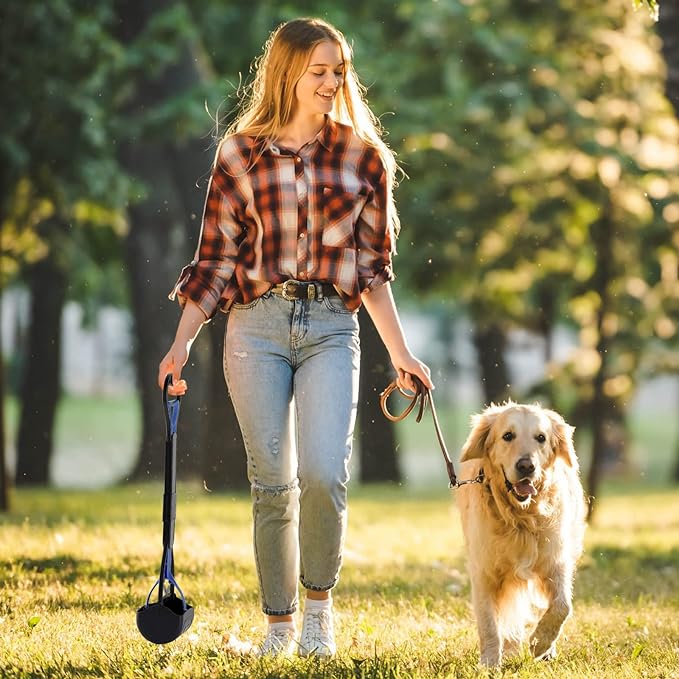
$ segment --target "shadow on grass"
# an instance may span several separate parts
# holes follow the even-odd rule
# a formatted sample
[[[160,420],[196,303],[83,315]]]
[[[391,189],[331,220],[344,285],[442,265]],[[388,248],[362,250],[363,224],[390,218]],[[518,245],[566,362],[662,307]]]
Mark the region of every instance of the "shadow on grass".
[[[0,581],[8,592],[30,590],[52,609],[78,609],[92,611],[101,611],[124,608],[135,610],[146,601],[146,597],[159,576],[160,556],[157,563],[150,564],[146,561],[127,559],[113,566],[98,563],[89,559],[79,559],[67,554],[41,559],[21,557],[11,561],[0,559]],[[216,573],[210,577],[206,588],[205,573],[198,567],[183,568],[177,578],[186,595],[192,602],[223,601],[229,602],[242,597],[256,599],[256,587],[245,591],[241,584],[242,576],[253,575],[239,563],[222,559]],[[0,600],[0,614],[4,613],[3,606]],[[197,588],[196,581],[201,581],[202,587]]]
[[[627,547],[623,548],[607,544],[592,546],[588,549],[576,579],[577,598],[600,603],[613,600],[635,603],[644,598],[651,598],[658,603],[671,599],[675,601],[679,587],[679,548],[675,547],[665,550],[661,548],[641,547]]]
[[[144,567],[127,560],[115,567],[105,567],[88,559],[78,559],[69,555],[60,555],[54,557],[41,559],[25,558],[20,558],[10,561],[0,561],[0,579],[10,583],[19,574],[25,577],[56,581],[66,584],[74,584],[85,581],[107,580],[127,580],[150,575],[148,567]]]
[[[388,602],[399,602],[405,599],[416,601],[430,601],[453,598],[461,600],[469,599],[469,584],[462,560],[453,562],[426,564],[410,561],[393,566],[372,567],[347,565],[342,572],[339,596],[354,596],[363,600],[373,597],[379,597]]]

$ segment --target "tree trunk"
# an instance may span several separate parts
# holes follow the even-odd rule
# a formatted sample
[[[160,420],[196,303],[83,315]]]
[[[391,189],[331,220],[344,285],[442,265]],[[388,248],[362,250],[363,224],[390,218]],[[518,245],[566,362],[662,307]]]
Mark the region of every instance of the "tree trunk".
[[[392,380],[392,369],[388,354],[367,312],[362,306],[359,314],[361,346],[361,367],[359,395],[358,419],[357,423],[360,453],[359,475],[361,483],[384,482],[400,482],[402,477],[396,452],[396,440],[394,424],[383,415],[379,403],[379,394]]]
[[[555,290],[542,285],[537,292],[538,308],[537,329],[544,342],[544,351],[543,356],[545,364],[549,364],[553,358],[553,331],[555,322],[556,308]]]
[[[9,487],[8,475],[6,465],[6,443],[5,420],[5,403],[6,397],[4,356],[2,338],[2,308],[3,292],[0,286],[0,512],[5,512],[9,510]]]
[[[593,393],[589,411],[590,424],[592,433],[592,449],[587,488],[590,499],[588,511],[588,521],[593,518],[607,446],[607,427],[609,423],[609,401],[604,392],[604,385],[607,374],[611,341],[604,331],[603,322],[610,306],[610,284],[614,275],[612,264],[614,260],[613,250],[614,226],[608,209],[604,207],[604,212],[599,221],[592,225],[591,236],[595,251],[596,265],[590,288],[597,292],[601,301],[597,314],[597,326],[598,338],[596,350],[600,358],[600,363],[592,384]]]
[[[228,394],[222,368],[222,361],[225,323],[222,317],[214,320],[206,331],[211,342],[211,364],[215,367],[208,374],[208,396],[209,410],[207,420],[207,434],[203,464],[203,477],[207,488],[218,490],[248,488],[246,454],[240,429],[231,400]]]
[[[662,53],[667,67],[666,95],[673,107],[677,118],[679,119],[679,33],[676,28],[679,24],[679,2],[675,0],[665,0],[660,4],[659,18],[657,25],[658,32],[662,40]],[[673,475],[674,481],[679,482],[679,441],[676,446],[676,461]]]
[[[183,226],[176,224],[172,225],[173,212],[177,207],[172,198],[173,186],[164,170],[162,150],[145,145],[138,145],[139,157],[136,164],[134,151],[126,157],[130,169],[146,180],[153,198],[130,208],[129,215],[131,225],[126,244],[128,273],[130,278],[131,300],[135,332],[135,363],[142,410],[142,428],[139,457],[132,476],[136,480],[160,478],[163,472],[165,440],[165,419],[160,392],[157,385],[158,363],[172,343],[178,316],[176,304],[167,300],[167,292],[179,269],[180,258],[171,248],[172,231],[183,233]],[[199,378],[194,385],[192,378],[195,374],[192,365],[200,347],[197,341],[192,350],[191,361],[183,370],[191,389],[183,401],[178,426],[178,476],[185,477],[191,468],[194,472],[200,467],[201,438],[198,417],[199,405],[202,401]],[[166,194],[172,207],[165,212],[158,207]],[[142,163],[157,161],[158,166],[145,172]]]
[[[129,208],[131,226],[127,244],[128,259],[137,342],[136,363],[142,406],[142,437],[138,462],[133,474],[136,479],[155,478],[161,474],[163,461],[164,417],[156,382],[157,364],[172,343],[179,313],[178,305],[167,300],[167,294],[181,267],[191,259],[197,241],[206,185],[199,188],[195,185],[209,174],[212,156],[205,152],[205,139],[190,139],[166,141],[146,137],[126,140],[120,155],[128,171],[146,183],[148,195],[146,200]],[[193,346],[190,361],[182,373],[190,383],[190,391],[183,403],[178,435],[178,459],[180,476],[199,476],[211,464],[206,459],[206,439],[215,425],[209,421],[221,416],[219,409],[208,407],[212,387],[209,383],[214,370],[205,366],[210,353],[210,339],[201,336]],[[187,44],[175,63],[157,76],[136,82],[136,94],[128,106],[127,113],[134,116],[164,103],[200,81],[195,49]],[[118,35],[122,42],[131,43],[153,15],[179,3],[163,0],[119,0],[116,5],[119,19]]]
[[[607,365],[607,355],[608,343],[605,337],[600,336],[597,346],[597,351],[601,358],[601,364],[595,376],[593,383],[593,396],[590,406],[590,422],[592,434],[592,449],[587,488],[589,497],[588,520],[592,519],[594,512],[597,494],[600,483],[604,450],[605,446],[606,404],[603,387]]]
[[[510,396],[508,371],[504,355],[506,344],[506,333],[499,323],[475,320],[474,325],[474,332],[473,339],[477,352],[485,401],[486,404],[503,402]]]
[[[47,257],[33,265],[29,274],[31,302],[28,335],[28,347],[20,395],[21,409],[17,445],[16,486],[48,485],[50,461],[53,451],[53,433],[60,386],[62,314],[67,290],[67,277],[56,261],[54,254],[50,253]],[[49,228],[58,228],[53,224]]]
[[[676,458],[673,476],[673,480],[677,482],[679,482],[679,443],[677,443],[675,448],[676,454]]]
[[[666,96],[673,106],[678,119],[679,117],[679,32],[677,28],[679,24],[679,2],[675,0],[663,0],[660,5],[659,18],[657,24],[658,32],[662,40],[662,52],[667,67]]]

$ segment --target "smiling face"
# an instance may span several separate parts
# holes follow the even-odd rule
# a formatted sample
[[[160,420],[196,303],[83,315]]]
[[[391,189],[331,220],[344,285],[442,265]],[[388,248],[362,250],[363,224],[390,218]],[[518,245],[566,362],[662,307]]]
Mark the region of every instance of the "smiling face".
[[[573,428],[568,425],[558,413],[533,405],[522,405],[512,403],[502,406],[492,406],[479,415],[475,416],[472,430],[462,449],[461,461],[479,458],[488,458],[490,466],[482,465],[487,476],[494,473],[498,480],[507,480],[513,487],[514,495],[523,502],[538,494],[548,469],[559,456],[571,467],[578,468],[572,440]]]
[[[545,467],[553,456],[551,444],[552,434],[552,425],[550,419],[542,413],[517,407],[509,409],[497,416],[490,430],[488,438],[488,455],[492,463],[503,471],[505,477],[514,487],[517,494],[523,497],[529,497],[537,494],[536,486],[540,483]]]
[[[340,45],[330,41],[323,41],[316,45],[311,53],[307,67],[298,80],[295,87],[295,114],[299,114],[311,116],[322,116],[332,111],[336,97],[340,95],[341,90],[344,80],[344,72],[345,66]]]

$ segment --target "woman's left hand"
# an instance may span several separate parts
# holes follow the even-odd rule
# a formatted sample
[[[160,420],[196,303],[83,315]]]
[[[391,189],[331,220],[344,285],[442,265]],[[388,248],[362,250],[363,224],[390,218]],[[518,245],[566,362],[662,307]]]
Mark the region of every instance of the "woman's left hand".
[[[362,293],[362,300],[377,330],[389,353],[393,366],[397,373],[397,384],[400,389],[415,392],[416,388],[413,376],[417,376],[428,389],[433,389],[429,367],[423,363],[412,354],[405,339],[391,291],[390,283],[385,283]]]
[[[397,385],[403,390],[414,392],[416,391],[415,383],[412,376],[417,376],[428,389],[433,390],[434,386],[431,380],[431,372],[428,366],[411,354],[406,355],[408,356],[392,360],[393,365],[397,373]]]

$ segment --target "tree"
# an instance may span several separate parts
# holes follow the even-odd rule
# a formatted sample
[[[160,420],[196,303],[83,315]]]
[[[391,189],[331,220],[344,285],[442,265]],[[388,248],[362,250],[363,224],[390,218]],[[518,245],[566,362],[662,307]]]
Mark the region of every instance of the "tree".
[[[676,28],[679,22],[679,7],[676,2],[668,1],[663,3],[662,9],[659,13],[657,25],[658,32],[662,40],[662,52],[667,69],[666,84],[666,91],[667,97],[674,109],[676,115],[679,119],[679,39]]]
[[[662,41],[662,52],[667,70],[665,85],[667,97],[673,107],[676,116],[679,121],[679,39],[676,28],[679,23],[679,6],[676,1],[666,0],[662,5],[657,17],[657,29]],[[679,440],[676,445],[676,461],[673,476],[674,480],[679,482]],[[670,315],[676,318],[679,314],[676,303],[670,311]],[[676,224],[679,218],[676,208],[674,210],[675,219],[670,220]],[[679,371],[675,367],[675,373]],[[670,217],[672,212],[670,207]]]
[[[29,268],[29,282],[31,303],[26,361],[20,393],[22,407],[17,440],[17,467],[15,484],[20,485],[47,485],[49,480],[49,466],[53,445],[54,425],[60,386],[62,315],[68,281],[65,267],[59,261],[55,252],[49,254]],[[57,241],[54,234],[63,235],[67,228],[66,223],[58,218],[41,223],[42,229],[52,231],[51,240],[53,244]]]
[[[381,24],[365,26],[372,36],[372,73],[389,72],[389,80],[374,87],[384,109],[397,112],[389,128],[404,149],[402,161],[415,181],[405,182],[399,192],[404,224],[417,224],[404,249],[405,270],[414,288],[462,299],[474,321],[505,329],[516,326],[543,331],[559,316],[578,330],[582,344],[567,366],[549,365],[549,380],[569,380],[573,401],[552,403],[568,414],[589,413],[595,441],[590,492],[595,493],[611,411],[622,422],[643,353],[655,340],[655,331],[648,323],[635,281],[642,280],[656,293],[660,258],[671,237],[664,230],[663,205],[676,196],[671,149],[677,129],[668,123],[666,106],[661,97],[658,54],[642,15],[632,13],[628,3],[587,3],[575,9],[569,3],[501,2],[487,5],[440,1],[425,14],[404,3]],[[397,55],[380,47],[391,42],[400,44]],[[443,172],[451,181],[441,182]]]
[[[16,483],[44,483],[52,450],[51,433],[59,392],[60,355],[56,351],[61,312],[74,266],[70,235],[98,228],[110,229],[112,220],[102,224],[96,215],[115,210],[125,193],[126,183],[107,147],[107,90],[101,90],[110,73],[112,44],[103,29],[109,16],[107,5],[58,0],[48,5],[40,3],[11,4],[3,8],[2,73],[4,96],[1,123],[0,161],[3,167],[0,189],[0,215],[3,231],[2,250],[3,266],[9,264],[12,278],[25,275],[34,283],[29,347],[31,352],[23,380]]]
[[[139,388],[141,393],[143,430],[139,457],[133,476],[144,479],[161,475],[164,423],[156,380],[157,363],[172,342],[179,307],[167,299],[167,292],[182,266],[190,260],[196,244],[211,159],[206,147],[203,103],[210,100],[207,86],[212,84],[212,76],[191,19],[183,3],[169,0],[148,0],[142,3],[120,0],[115,3],[117,18],[116,35],[125,46],[128,56],[129,88],[122,113],[126,131],[120,135],[120,157],[128,171],[144,183],[144,196],[129,206],[130,228],[127,240],[127,256],[132,292],[132,306],[137,339],[136,362]],[[186,475],[209,477],[211,487],[244,486],[246,481],[243,449],[232,407],[225,394],[221,372],[213,368],[222,362],[216,353],[220,339],[206,337],[212,328],[201,336],[193,348],[191,364],[186,367],[187,375],[196,374],[179,426],[182,445],[181,470]]]
[[[362,483],[387,482],[401,482],[402,476],[398,462],[396,439],[394,426],[384,426],[386,419],[380,410],[379,395],[393,379],[392,368],[386,351],[370,317],[362,307],[359,313],[361,348],[361,360],[357,426],[360,455],[359,475]]]
[[[5,389],[5,372],[2,334],[0,331],[0,512],[6,512],[9,508],[9,482],[6,464],[5,425],[4,405]],[[2,289],[0,286],[0,318],[2,318]]]

